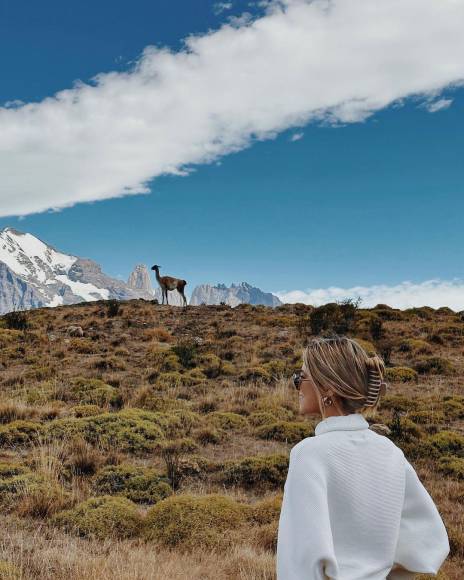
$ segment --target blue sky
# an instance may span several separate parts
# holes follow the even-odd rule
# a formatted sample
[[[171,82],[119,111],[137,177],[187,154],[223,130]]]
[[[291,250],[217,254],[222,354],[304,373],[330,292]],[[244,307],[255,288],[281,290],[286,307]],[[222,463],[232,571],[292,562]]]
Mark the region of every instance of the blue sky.
[[[315,300],[314,289],[366,287],[400,288],[403,301],[405,280],[419,286],[429,280],[454,281],[452,304],[456,304],[457,280],[463,278],[464,251],[463,202],[464,89],[444,85],[430,96],[408,97],[372,111],[339,116],[335,122],[325,117],[308,122],[289,123],[261,140],[252,139],[210,161],[187,164],[191,172],[186,175],[159,175],[145,181],[147,193],[116,198],[109,194],[57,210],[19,216],[0,217],[0,227],[12,226],[34,234],[63,251],[97,260],[110,275],[126,278],[136,263],[161,263],[164,272],[188,279],[190,292],[197,283],[238,282],[244,280],[269,291],[298,291]],[[12,111],[11,102],[37,103],[63,89],[71,88],[76,78],[86,82],[99,73],[128,71],[147,45],[168,46],[173,52],[182,50],[182,39],[192,33],[200,35],[220,28],[230,16],[248,11],[254,19],[262,18],[262,10],[243,2],[233,2],[230,9],[207,1],[127,2],[105,0],[95,3],[84,1],[79,3],[3,1],[0,8],[0,59],[2,74],[0,101]],[[47,176],[42,170],[36,179],[45,181],[35,196],[47,191]],[[3,202],[20,195],[20,186],[17,192],[4,193]],[[447,298],[437,282],[431,291]],[[232,32],[246,25],[238,22]]]

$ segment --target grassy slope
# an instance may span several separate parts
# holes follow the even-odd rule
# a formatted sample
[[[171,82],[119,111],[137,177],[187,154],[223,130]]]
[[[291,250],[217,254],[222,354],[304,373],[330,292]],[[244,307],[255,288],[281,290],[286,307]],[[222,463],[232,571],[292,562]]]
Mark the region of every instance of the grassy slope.
[[[162,429],[168,440],[188,437],[197,444],[195,451],[179,456],[177,495],[221,494],[248,506],[259,506],[263,498],[280,497],[285,474],[257,465],[245,472],[238,463],[246,456],[285,456],[300,437],[310,435],[317,419],[307,421],[297,413],[297,398],[286,377],[299,365],[301,348],[308,335],[309,306],[284,306],[275,310],[264,307],[190,307],[185,310],[138,301],[123,303],[118,314],[110,318],[104,302],[29,312],[27,332],[5,329],[6,320],[0,320],[0,385],[0,462],[23,469],[24,488],[1,478],[6,533],[0,543],[0,558],[17,566],[6,578],[18,573],[27,578],[273,578],[277,511],[267,522],[246,519],[236,536],[216,546],[222,555],[218,563],[211,553],[211,540],[199,534],[195,539],[197,549],[186,553],[180,541],[170,553],[164,536],[158,536],[158,550],[153,550],[153,540],[145,543],[143,529],[132,538],[119,540],[109,530],[106,539],[80,539],[52,524],[55,514],[97,494],[95,482],[102,470],[116,464],[155,470],[160,477],[166,476],[166,466],[153,441],[129,441],[116,427],[128,408],[163,413]],[[404,449],[438,506],[450,535],[452,554],[443,567],[441,578],[458,579],[464,561],[463,498],[462,462],[449,469],[449,461],[462,458],[463,450],[450,434],[444,442],[434,443],[433,435],[445,431],[464,436],[464,406],[462,382],[464,371],[464,319],[451,311],[424,309],[407,312],[380,309],[358,312],[358,321],[351,335],[373,342],[375,347],[390,358],[390,367],[416,367],[421,371],[415,382],[391,382],[388,394],[377,412],[364,414],[370,423],[382,423],[394,428],[391,437]],[[78,415],[117,416],[115,431],[69,435],[69,421]],[[382,318],[384,336],[375,343],[370,332],[372,316]],[[68,325],[81,325],[85,337],[68,337]],[[224,477],[225,461],[237,460],[231,479]],[[151,506],[143,501],[136,504],[142,518]],[[400,431],[395,430],[395,409],[401,411]],[[128,430],[138,429],[142,416],[138,414]],[[66,430],[56,431],[55,424],[68,420]],[[172,419],[176,412],[184,418],[180,423]],[[449,457],[446,470],[441,456]]]

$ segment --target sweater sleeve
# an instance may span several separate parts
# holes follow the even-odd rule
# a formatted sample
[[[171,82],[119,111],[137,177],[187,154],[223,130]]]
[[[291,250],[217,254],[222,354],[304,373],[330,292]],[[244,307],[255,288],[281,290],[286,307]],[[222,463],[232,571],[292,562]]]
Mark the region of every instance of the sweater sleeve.
[[[447,532],[441,517],[433,500],[419,479],[414,468],[405,458],[405,491],[398,538],[394,562],[404,569],[392,570],[388,576],[388,580],[400,580],[412,578],[415,573],[421,573],[436,574],[445,560],[450,550]]]
[[[293,448],[290,454],[289,468],[285,486],[279,523],[277,547],[277,580],[324,580],[337,575],[337,565],[335,559],[327,499],[326,483],[324,476],[317,467],[318,461],[306,450],[303,458],[301,449]]]

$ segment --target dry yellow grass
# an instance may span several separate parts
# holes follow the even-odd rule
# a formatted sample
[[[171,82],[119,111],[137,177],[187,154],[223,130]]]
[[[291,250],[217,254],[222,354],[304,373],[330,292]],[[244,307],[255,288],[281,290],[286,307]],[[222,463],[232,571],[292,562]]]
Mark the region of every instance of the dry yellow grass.
[[[146,468],[166,476],[166,466],[152,439],[165,432],[173,439],[188,437],[196,441],[196,451],[179,456],[179,495],[219,494],[251,506],[265,495],[272,500],[282,492],[282,487],[266,480],[266,470],[260,474],[265,485],[250,486],[221,480],[222,462],[258,456],[287,456],[294,443],[281,434],[297,432],[303,420],[311,427],[318,421],[298,416],[297,397],[287,378],[300,363],[301,349],[307,337],[311,308],[294,304],[274,309],[263,307],[191,307],[184,309],[133,301],[122,304],[117,316],[109,318],[105,302],[28,312],[29,329],[26,333],[7,329],[0,317],[0,368],[0,474],[3,533],[0,539],[0,578],[83,579],[197,579],[265,580],[275,578],[274,538],[277,520],[240,529],[236,542],[216,554],[206,549],[170,551],[139,536],[128,540],[80,538],[53,525],[54,513],[80,504],[95,495],[94,480],[103,468],[122,465],[121,474],[137,468],[137,476],[122,482],[115,477],[111,493],[124,495],[125,486],[130,486],[131,497],[151,497],[146,479],[140,476]],[[390,435],[411,460],[438,507],[449,532],[452,549],[438,580],[461,580],[464,563],[464,479],[455,460],[453,473],[438,472],[440,454],[449,453],[458,460],[464,456],[458,437],[464,435],[464,400],[461,381],[464,377],[464,317],[459,313],[419,309],[404,313],[382,308],[359,311],[350,335],[373,344],[392,367],[419,368],[419,374],[398,372],[380,409],[365,414],[368,421],[393,426],[398,411],[403,432]],[[258,426],[281,421],[285,426],[268,440],[258,436]],[[451,433],[438,450],[429,437],[442,431]],[[65,329],[76,324],[83,327],[84,338],[70,338]],[[383,336],[372,336],[370,319],[382,319]],[[149,506],[142,502],[136,505],[142,523]]]

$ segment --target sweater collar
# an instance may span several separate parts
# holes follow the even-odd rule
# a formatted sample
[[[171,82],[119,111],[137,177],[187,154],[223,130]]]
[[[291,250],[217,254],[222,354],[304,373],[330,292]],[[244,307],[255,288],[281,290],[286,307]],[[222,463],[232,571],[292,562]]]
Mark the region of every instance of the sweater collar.
[[[369,428],[369,424],[365,418],[360,413],[352,413],[354,414],[329,416],[318,423],[315,427],[315,436],[319,435],[329,431],[338,430],[356,430]]]

